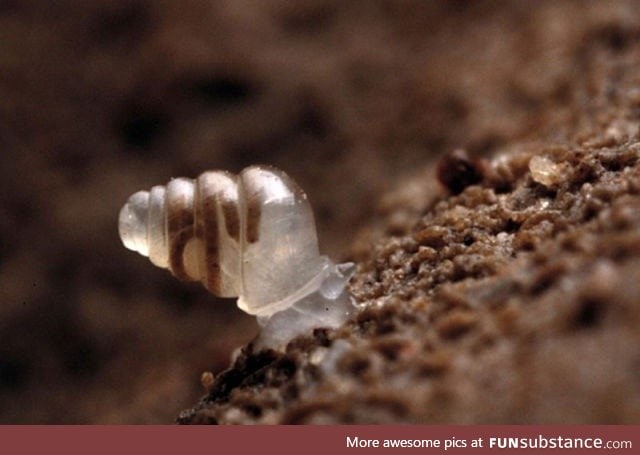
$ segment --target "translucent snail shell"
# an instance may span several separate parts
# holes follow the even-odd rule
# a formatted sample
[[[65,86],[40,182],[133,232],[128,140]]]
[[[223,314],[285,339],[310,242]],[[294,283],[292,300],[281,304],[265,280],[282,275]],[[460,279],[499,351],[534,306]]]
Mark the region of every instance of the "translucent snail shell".
[[[238,306],[248,313],[258,316],[259,323],[274,333],[267,333],[265,344],[278,344],[298,333],[315,326],[337,326],[345,320],[353,307],[345,288],[354,268],[353,264],[334,265],[327,257],[319,254],[314,218],[307,196],[294,181],[282,171],[271,167],[253,166],[245,169],[237,176],[224,171],[207,171],[195,179],[175,178],[165,186],[155,186],[149,191],[140,191],[132,195],[119,213],[119,233],[124,246],[147,257],[157,266],[169,269],[178,279],[200,281],[213,294],[222,297],[238,296]],[[289,327],[294,322],[298,328]]]

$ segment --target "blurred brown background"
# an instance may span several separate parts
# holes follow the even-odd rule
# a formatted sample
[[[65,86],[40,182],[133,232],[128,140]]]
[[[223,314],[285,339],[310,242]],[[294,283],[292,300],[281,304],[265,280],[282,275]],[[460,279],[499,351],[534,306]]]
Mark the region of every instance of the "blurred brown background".
[[[216,300],[197,285],[184,285],[121,246],[116,227],[118,209],[132,192],[182,176],[192,177],[207,169],[221,168],[237,172],[248,164],[269,163],[286,170],[307,191],[315,210],[323,249],[339,260],[349,257],[349,245],[386,207],[377,202],[385,190],[401,187],[404,176],[420,173],[434,157],[457,146],[484,155],[511,141],[564,136],[562,125],[572,122],[572,86],[592,61],[590,54],[593,45],[615,53],[638,22],[638,2],[563,2],[489,1],[355,0],[182,1],[104,0],[91,1],[0,0],[0,423],[168,423],[204,393],[199,383],[200,372],[226,369],[232,351],[255,335],[255,323],[228,301]]]

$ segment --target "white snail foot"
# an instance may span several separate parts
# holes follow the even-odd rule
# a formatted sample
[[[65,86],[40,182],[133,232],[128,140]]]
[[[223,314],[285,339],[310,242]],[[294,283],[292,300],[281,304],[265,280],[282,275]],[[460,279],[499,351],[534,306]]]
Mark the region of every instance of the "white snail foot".
[[[349,280],[355,272],[355,265],[351,263],[335,264],[328,262],[326,266],[313,281],[316,285],[311,289],[307,289],[308,293],[283,310],[266,317],[259,317],[258,321],[261,327],[261,331],[254,343],[255,349],[269,348],[277,350],[283,350],[287,343],[296,336],[304,334],[311,334],[314,329],[321,328],[336,328],[345,323],[356,307],[347,290],[347,285]]]

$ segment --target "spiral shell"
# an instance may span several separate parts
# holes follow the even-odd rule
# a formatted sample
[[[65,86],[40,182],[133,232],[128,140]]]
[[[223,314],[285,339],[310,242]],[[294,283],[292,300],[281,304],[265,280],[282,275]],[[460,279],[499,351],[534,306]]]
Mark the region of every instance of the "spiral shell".
[[[335,265],[326,257],[319,254],[316,230],[312,211],[306,195],[285,173],[272,167],[254,166],[245,169],[237,176],[224,171],[207,171],[195,179],[175,178],[165,186],[155,186],[149,191],[139,191],[131,196],[119,213],[119,231],[122,241],[126,247],[148,257],[157,266],[169,269],[178,279],[199,281],[214,294],[221,297],[239,296],[238,306],[247,312],[261,317],[263,324],[272,315],[304,301],[305,312],[309,313],[309,303],[344,299],[344,288],[353,268],[349,265]]]

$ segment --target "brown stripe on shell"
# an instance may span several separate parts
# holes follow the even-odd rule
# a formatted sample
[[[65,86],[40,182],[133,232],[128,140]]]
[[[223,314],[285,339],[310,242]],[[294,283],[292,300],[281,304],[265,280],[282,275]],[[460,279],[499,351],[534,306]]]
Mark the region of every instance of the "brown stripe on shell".
[[[241,174],[242,178],[242,190],[244,198],[244,214],[246,218],[244,221],[244,239],[247,244],[255,243],[259,240],[260,234],[260,225],[262,214],[263,205],[268,198],[266,192],[271,190],[271,185],[278,180],[278,185],[285,189],[284,191],[288,194],[292,192],[295,199],[306,199],[304,192],[283,172],[270,166],[251,166],[243,170]]]
[[[255,188],[247,188],[245,193],[246,203],[246,225],[245,238],[247,243],[256,243],[259,239],[259,229],[261,214],[262,203],[264,198],[262,193],[263,192]]]
[[[201,185],[207,184],[204,178],[198,179],[197,191],[196,208],[198,214],[196,228],[196,236],[203,241],[205,253],[204,256],[204,265],[205,271],[203,279],[203,283],[207,289],[216,295],[221,295],[221,275],[219,245],[220,241],[219,236],[219,224],[217,208],[219,195],[218,191],[206,193],[201,191]]]
[[[193,208],[188,205],[187,201],[184,197],[176,198],[167,197],[166,203],[167,223],[167,228],[169,247],[169,267],[174,276],[183,280],[194,280],[187,273],[184,266],[184,250],[187,244],[194,236],[194,228],[193,224],[194,220]]]
[[[223,198],[221,207],[224,215],[226,231],[230,237],[238,242],[240,241],[240,221],[239,208],[237,200],[227,199]]]

